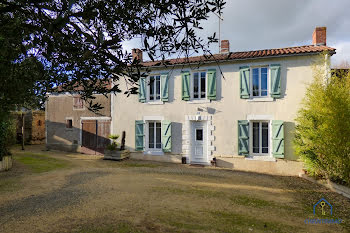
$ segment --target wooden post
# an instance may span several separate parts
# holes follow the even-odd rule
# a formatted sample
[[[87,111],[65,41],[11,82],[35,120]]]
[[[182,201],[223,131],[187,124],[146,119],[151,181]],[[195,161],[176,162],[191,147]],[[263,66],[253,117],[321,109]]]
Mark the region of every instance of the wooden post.
[[[125,148],[125,141],[126,133],[124,130],[122,133],[121,148],[119,149],[124,150]]]
[[[23,111],[22,113],[22,150],[24,150],[24,144],[25,140],[24,135],[25,137],[24,133],[25,119]]]

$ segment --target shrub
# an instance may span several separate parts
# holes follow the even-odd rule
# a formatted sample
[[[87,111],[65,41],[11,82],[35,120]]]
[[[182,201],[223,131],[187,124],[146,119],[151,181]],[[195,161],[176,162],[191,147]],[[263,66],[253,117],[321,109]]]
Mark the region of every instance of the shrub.
[[[332,77],[325,79],[325,72],[319,69],[314,72],[314,81],[308,86],[306,95],[303,102],[303,106],[298,113],[296,120],[297,124],[294,143],[296,152],[304,163],[305,168],[310,175],[331,179],[336,182],[350,184],[350,74],[346,77],[339,77],[334,72]]]
[[[16,130],[15,126],[14,121],[10,116],[11,115],[0,116],[0,159],[1,161],[2,157],[10,154],[10,146],[14,144],[15,144],[15,134]]]
[[[119,135],[109,135],[109,139],[112,139],[112,143],[109,145],[107,145],[107,149],[110,150],[117,150],[117,148],[118,144],[116,140],[119,138]]]

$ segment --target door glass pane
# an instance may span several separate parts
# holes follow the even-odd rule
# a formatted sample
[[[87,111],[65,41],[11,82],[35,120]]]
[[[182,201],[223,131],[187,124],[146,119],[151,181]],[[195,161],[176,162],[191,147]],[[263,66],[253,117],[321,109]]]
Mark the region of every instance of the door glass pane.
[[[196,129],[196,141],[203,141],[203,129]]]
[[[155,96],[156,94],[155,99],[158,100],[160,99],[160,76],[156,76],[156,89]]]
[[[266,68],[261,68],[261,96],[267,96],[267,87],[268,83],[267,76],[267,68],[265,67]]]
[[[154,122],[149,122],[149,148],[154,148]]]
[[[258,68],[254,68],[253,71],[252,78],[253,92],[253,96],[259,96],[259,70]]]
[[[193,88],[194,96],[192,97],[196,98],[199,98],[199,80],[198,73],[194,73],[193,84],[194,90]]]
[[[262,122],[262,153],[268,153],[268,146],[269,142],[268,135],[268,123],[266,122]]]
[[[201,98],[205,98],[206,96],[206,74],[205,72],[201,72],[201,82],[200,86],[201,92]]]
[[[253,153],[259,153],[259,123],[257,122],[253,122]]]
[[[149,83],[150,81],[149,85],[150,93],[149,99],[151,100],[154,100],[154,76],[150,76],[150,80]]]
[[[161,148],[161,124],[162,123],[158,122],[156,124],[156,148]]]

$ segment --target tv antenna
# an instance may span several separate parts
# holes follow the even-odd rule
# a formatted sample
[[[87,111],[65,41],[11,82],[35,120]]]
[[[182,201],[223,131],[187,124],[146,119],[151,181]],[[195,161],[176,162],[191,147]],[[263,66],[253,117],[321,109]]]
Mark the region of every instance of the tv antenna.
[[[223,16],[222,18],[221,14],[217,14],[215,11],[214,14],[218,17],[219,21],[219,31],[218,35],[219,43],[219,54],[221,54],[221,21],[223,21]]]

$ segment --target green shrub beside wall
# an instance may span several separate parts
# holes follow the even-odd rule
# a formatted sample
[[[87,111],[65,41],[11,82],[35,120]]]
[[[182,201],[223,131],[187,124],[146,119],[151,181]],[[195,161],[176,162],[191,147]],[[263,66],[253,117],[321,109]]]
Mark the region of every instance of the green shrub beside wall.
[[[7,115],[5,116],[1,116],[0,119],[0,159],[1,161],[2,157],[8,155],[9,153],[10,146],[14,144],[15,142],[15,136],[16,130],[14,120],[9,116],[11,115]]]
[[[346,77],[339,77],[335,74],[327,80],[323,70],[316,71],[313,83],[308,87],[302,108],[299,112],[296,121],[295,147],[296,153],[302,160],[307,171],[310,175],[328,178],[339,183],[350,185],[350,74]]]

